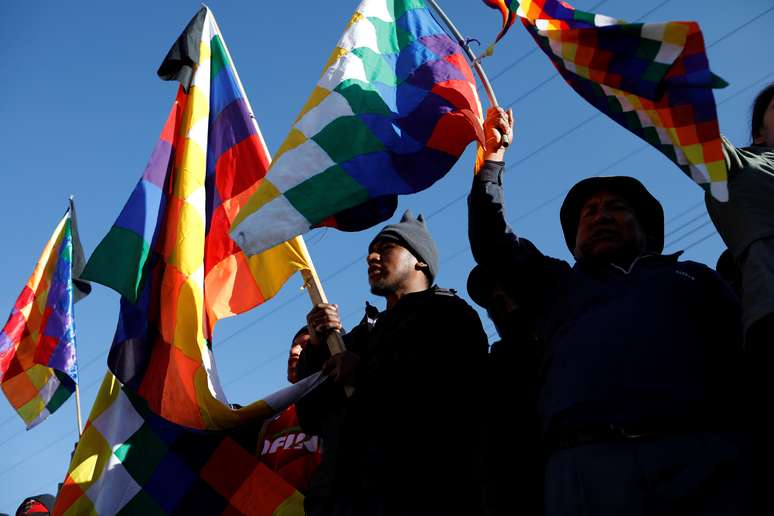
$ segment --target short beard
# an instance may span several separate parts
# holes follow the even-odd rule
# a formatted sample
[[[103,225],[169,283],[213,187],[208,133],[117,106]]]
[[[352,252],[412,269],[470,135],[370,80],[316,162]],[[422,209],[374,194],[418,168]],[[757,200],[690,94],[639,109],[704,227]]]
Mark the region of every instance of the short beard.
[[[384,281],[380,280],[371,286],[370,292],[374,295],[384,297],[394,292],[394,286]]]

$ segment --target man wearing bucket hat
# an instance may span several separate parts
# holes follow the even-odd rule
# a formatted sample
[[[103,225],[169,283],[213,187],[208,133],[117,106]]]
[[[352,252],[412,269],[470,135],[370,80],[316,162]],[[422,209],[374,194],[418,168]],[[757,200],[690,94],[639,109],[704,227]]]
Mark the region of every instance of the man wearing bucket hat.
[[[513,284],[517,304],[532,307],[537,317],[537,333],[543,347],[537,402],[547,456],[544,497],[546,515],[744,514],[745,433],[739,393],[741,383],[741,325],[739,301],[713,270],[703,264],[678,260],[679,254],[663,255],[664,217],[661,205],[638,180],[630,177],[597,177],[582,180],[569,191],[559,212],[566,245],[575,259],[574,265],[542,254],[533,243],[514,234],[506,220],[503,199],[503,150],[494,131],[509,132],[513,124],[511,114],[491,109],[485,125],[488,138],[482,168],[475,177],[469,199],[469,236],[475,260]]]
[[[305,504],[308,515],[424,515],[481,514],[480,418],[476,414],[484,398],[483,388],[487,354],[487,340],[477,313],[452,291],[433,286],[439,267],[438,251],[421,215],[415,218],[408,210],[399,223],[386,226],[370,242],[367,255],[368,279],[372,294],[386,298],[386,310],[380,312],[369,304],[362,322],[343,337],[348,350],[331,358],[324,343],[327,332],[342,329],[337,305],[318,305],[307,317],[311,338],[300,359],[298,372],[302,377],[321,369],[332,379],[297,403],[299,418],[304,431],[322,436],[324,458],[313,479]],[[352,385],[355,393],[347,400],[341,385]]]

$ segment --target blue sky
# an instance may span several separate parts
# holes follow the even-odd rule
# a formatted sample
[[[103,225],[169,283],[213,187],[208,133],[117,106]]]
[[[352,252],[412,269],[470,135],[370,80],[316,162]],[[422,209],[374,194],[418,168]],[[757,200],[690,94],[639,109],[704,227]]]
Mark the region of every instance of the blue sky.
[[[199,6],[198,2],[6,2],[0,3],[0,217],[5,220],[0,285],[0,318],[9,312],[66,205],[68,194],[75,194],[81,234],[87,255],[106,233],[143,170],[174,97],[177,85],[158,80],[154,74],[166,51]],[[599,174],[636,176],[663,202],[667,221],[667,250],[687,249],[684,258],[714,264],[723,247],[704,211],[701,190],[651,147],[633,155],[641,141],[596,112],[565,85],[518,24],[484,63],[502,105],[514,104],[517,135],[506,160],[515,166],[506,177],[507,206],[517,232],[532,239],[546,254],[569,259],[560,231],[558,212],[563,193],[580,178]],[[270,150],[280,144],[310,92],[357,1],[300,2],[242,2],[213,0],[209,4],[218,20]],[[746,144],[750,105],[756,92],[774,79],[774,64],[767,49],[774,17],[771,0],[641,0],[577,0],[574,6],[633,21],[698,20],[703,29],[713,70],[731,84],[716,93],[722,132],[736,144]],[[248,313],[219,323],[215,336],[215,354],[220,375],[230,400],[244,404],[285,385],[285,358],[290,338],[303,322],[310,303],[294,277],[276,298]],[[12,514],[24,496],[53,491],[63,479],[76,438],[74,397],[40,426],[27,433],[6,400],[0,402],[0,510]],[[473,154],[471,147],[448,176],[424,193],[402,198],[397,216],[406,208],[425,214],[442,256],[439,284],[463,291],[472,260],[467,244],[465,195],[471,181]],[[340,304],[347,328],[358,321],[364,300],[384,305],[368,294],[364,253],[374,230],[352,234],[316,229],[306,239],[330,299]],[[102,376],[117,317],[118,294],[96,285],[93,294],[75,307],[84,417],[88,414]],[[499,15],[476,0],[445,0],[444,7],[466,35],[489,44],[499,28]],[[492,325],[484,318],[485,330],[494,336]]]

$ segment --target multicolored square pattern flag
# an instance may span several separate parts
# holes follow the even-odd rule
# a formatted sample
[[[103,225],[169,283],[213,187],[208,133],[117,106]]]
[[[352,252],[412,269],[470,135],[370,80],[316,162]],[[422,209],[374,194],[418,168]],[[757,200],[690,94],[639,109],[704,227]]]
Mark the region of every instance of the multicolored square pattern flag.
[[[110,231],[94,251],[83,276],[113,288],[121,294],[119,322],[108,359],[109,366],[120,382],[145,400],[152,411],[173,422],[193,428],[223,429],[233,427],[246,417],[256,416],[249,408],[230,410],[217,375],[210,343],[217,320],[249,310],[274,295],[294,272],[313,268],[302,239],[287,241],[249,259],[231,239],[228,231],[237,212],[261,183],[269,164],[269,155],[212,12],[204,7],[194,17],[168,53],[158,72],[163,79],[180,81],[177,98],[144,173]]]
[[[458,44],[448,36],[433,17],[423,0],[364,0],[359,6],[325,67],[321,77],[283,144],[277,152],[267,177],[238,215],[232,228],[232,237],[249,254],[255,254],[317,226],[330,226],[345,230],[362,230],[390,217],[397,206],[396,195],[418,192],[430,186],[448,172],[471,140],[483,141],[481,107],[472,72]]]
[[[57,499],[53,514],[69,516],[103,515],[230,514],[303,516],[303,496],[277,474],[261,463],[257,449],[257,436],[261,421],[253,421],[253,427],[223,431],[192,430],[174,424],[154,414],[142,399],[120,385],[113,375],[108,373],[104,380],[70,464],[65,481]],[[320,376],[306,379],[262,400],[273,414],[279,412],[319,384]]]
[[[557,0],[511,0],[510,9],[518,6],[517,13],[524,25],[569,85],[592,105],[663,153],[697,183],[722,202],[728,199],[726,166],[723,156],[713,89],[725,87],[726,83],[710,71],[702,33],[696,22],[628,23],[605,16],[577,10],[565,2]]]
[[[6,397],[24,421],[28,429],[38,424],[62,405],[71,395],[78,380],[75,340],[74,302],[87,295],[90,290],[88,283],[73,281],[83,268],[84,258],[75,222],[73,201],[42,252],[32,274],[15,304],[8,321],[0,333],[0,381]]]

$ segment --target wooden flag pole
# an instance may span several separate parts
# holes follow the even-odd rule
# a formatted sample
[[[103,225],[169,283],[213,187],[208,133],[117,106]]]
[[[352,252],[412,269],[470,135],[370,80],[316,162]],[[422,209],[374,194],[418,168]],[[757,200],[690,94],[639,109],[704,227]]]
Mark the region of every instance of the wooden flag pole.
[[[324,290],[311,262],[311,258],[302,237],[298,236],[304,250],[306,251],[306,255],[310,257],[310,270],[301,270],[304,281],[304,285],[314,306],[319,304],[328,302]],[[266,155],[270,156],[268,149],[259,127],[252,108],[234,64],[234,62],[224,38],[221,37],[221,42],[229,61],[232,65],[235,80],[240,91],[241,96],[247,106],[250,118]],[[327,338],[327,343],[331,356],[345,351],[345,346],[340,332],[331,332]],[[349,398],[353,393],[355,389],[351,386],[344,386],[345,392]],[[211,12],[212,21],[218,33],[221,33],[218,23]]]
[[[304,279],[304,285],[314,306],[324,303],[328,304],[328,301],[318,276],[313,270],[302,270],[301,273]],[[345,346],[340,331],[333,331],[328,334],[326,341],[329,351],[332,356],[345,351]],[[354,388],[348,385],[344,387],[347,397],[350,397],[354,392]]]
[[[78,432],[79,438],[83,431],[82,418],[80,398],[80,392],[79,385],[77,382],[75,385],[75,390],[76,410],[77,418]]]
[[[79,382],[75,382],[76,415],[78,430],[78,436],[80,437],[83,431],[82,417],[80,395]],[[74,224],[74,195],[70,195],[68,201],[68,209],[70,213],[71,223],[71,229]],[[71,277],[73,295],[75,295],[76,288],[73,281],[75,279]],[[76,364],[78,363],[77,358],[77,349],[76,352]]]
[[[476,71],[480,78],[485,91],[492,107],[500,107],[490,82],[481,65],[479,60],[471,50],[467,41],[442,9],[436,0],[427,0],[430,5],[436,12],[452,34],[460,46],[465,52],[473,67]],[[501,142],[504,147],[508,147],[510,143],[508,134],[501,134]]]

